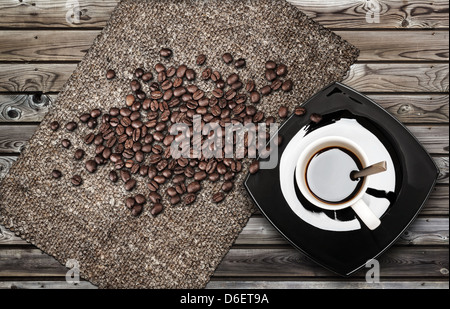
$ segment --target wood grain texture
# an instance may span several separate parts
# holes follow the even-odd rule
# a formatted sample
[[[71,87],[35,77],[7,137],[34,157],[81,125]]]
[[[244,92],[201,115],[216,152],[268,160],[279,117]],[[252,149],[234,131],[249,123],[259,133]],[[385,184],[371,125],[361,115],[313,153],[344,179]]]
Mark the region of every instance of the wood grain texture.
[[[101,31],[65,31],[61,30],[53,31],[20,31],[12,30],[10,31],[0,31],[0,40],[2,43],[0,46],[0,61],[80,61],[91,46],[95,38]]]
[[[343,82],[361,92],[430,92],[449,92],[449,76],[448,65],[444,64],[414,64],[416,65],[395,63],[389,64],[384,64],[377,63],[373,64],[354,64]]]
[[[357,64],[353,65],[343,83],[362,92],[401,92],[410,93],[431,92],[446,93],[449,89],[448,64],[430,64],[420,63],[412,65],[405,63],[374,63],[372,64]],[[0,64],[0,92],[59,92],[76,67],[76,64],[63,64],[59,63],[41,64],[35,64],[20,63],[16,64]]]
[[[23,150],[27,143],[34,133],[38,126],[35,125],[24,125],[22,126],[0,126],[0,153],[10,154],[15,153],[19,153]]]
[[[226,289],[230,290],[239,289],[255,289],[259,290],[268,289],[356,289],[449,289],[449,283],[445,281],[439,281],[435,280],[427,281],[400,281],[384,280],[377,284],[368,283],[364,280],[354,281],[344,281],[339,280],[333,281],[323,281],[305,280],[297,281],[293,280],[285,281],[237,281],[219,280],[215,279],[207,284],[206,289]],[[0,289],[39,289],[43,290],[50,289],[98,289],[89,282],[83,281],[75,285],[69,284],[64,281],[0,281]]]
[[[449,57],[449,40],[448,31],[412,31],[405,35],[404,31],[377,31],[373,32],[361,31],[336,31],[337,34],[360,49],[359,61],[447,61]],[[96,36],[100,34],[100,30],[77,30],[73,31],[57,30],[1,30],[0,35],[0,61],[80,61],[92,44]]]
[[[315,263],[301,253],[294,249],[288,248],[284,249],[233,249],[227,254],[222,262],[216,270],[214,277],[281,277],[285,276],[292,277],[327,277],[333,274]],[[416,277],[424,276],[429,277],[448,278],[448,249],[440,248],[395,247],[390,249],[378,258],[380,265],[381,277],[395,277],[399,278]],[[353,277],[364,277],[365,273],[364,268],[353,275]]]
[[[449,228],[449,222],[448,218],[420,217],[409,227],[396,243],[396,245],[435,245],[448,246]],[[273,245],[290,245],[269,222],[263,216],[253,216],[250,220],[237,239],[234,245],[256,245],[260,246]],[[15,235],[0,225],[0,246],[27,245],[28,243]]]
[[[381,29],[386,28],[394,28],[405,29],[416,28],[427,29],[448,28],[449,23],[448,18],[448,1],[444,0],[432,1],[408,0],[410,1],[389,1],[385,0],[371,1],[338,0],[328,1],[304,0],[287,0],[291,3],[295,5],[312,18],[318,22],[330,28],[355,28],[359,29],[364,28],[368,29],[377,28]],[[367,14],[377,8],[380,13],[380,23],[368,23],[366,17]],[[377,4],[380,5],[376,7],[370,4]]]
[[[103,28],[119,0],[78,1],[79,6],[72,4],[76,1],[58,0],[0,0],[0,27],[16,28],[45,27],[51,28],[58,27],[75,28],[98,27]]]
[[[7,174],[12,165],[17,159],[17,157],[11,156],[0,156],[0,180]]]
[[[261,278],[270,277],[278,278],[287,277],[293,278],[298,277],[329,277],[335,275],[315,263],[298,251],[292,248],[265,248],[263,249],[231,249],[218,267],[213,278],[247,277]],[[448,248],[404,247],[394,247],[389,250],[379,257],[381,272],[381,277],[413,278],[419,276],[448,279]],[[68,270],[56,260],[37,249],[20,249],[8,248],[0,250],[0,277],[64,277]],[[353,278],[365,277],[365,271],[361,270],[355,274]],[[342,278],[342,282],[347,281]]]
[[[0,95],[0,123],[21,122],[40,122],[47,113],[49,108],[56,97],[57,96],[51,96],[36,94],[25,94],[23,95]]]
[[[449,123],[449,95],[394,95],[384,94],[382,95],[369,95],[369,97],[384,108],[390,113],[403,123],[409,124],[414,123]]]
[[[329,28],[362,28],[409,29],[413,28],[430,29],[448,28],[449,22],[448,1],[440,0],[426,2],[417,0],[393,1],[378,1],[381,5],[380,23],[367,23],[366,16],[371,9],[367,1],[339,0],[322,1],[310,0],[288,0],[312,18]],[[119,0],[106,0],[80,1],[80,8],[66,7],[67,0],[0,0],[0,27],[28,28],[33,27],[42,27],[51,28],[62,27],[71,28],[104,27],[118,1]]]
[[[96,289],[98,288],[89,282],[85,281],[81,281],[75,284],[70,284],[65,281],[0,281],[0,289],[14,289],[12,290],[21,289],[26,289],[35,290],[39,289],[43,290],[50,289],[50,290],[61,289],[67,290],[68,289]]]
[[[449,112],[448,95],[406,95],[385,94],[381,95],[369,95],[369,97],[379,104],[400,121],[406,124],[420,124],[424,123],[431,124],[440,124],[449,122]],[[25,122],[40,122],[47,112],[51,102],[55,102],[57,95],[39,95],[26,94],[10,95],[0,95],[0,122],[4,123]]]
[[[210,281],[205,289],[256,289],[260,290],[269,289],[331,289],[333,290],[338,289],[448,289],[450,283],[443,281],[399,281],[383,280],[379,283],[368,283],[364,280],[356,281],[341,281],[343,280],[328,281],[324,280],[317,281],[307,280],[298,281],[294,280],[284,281],[236,281],[218,280]],[[6,282],[3,285],[0,281],[0,288],[3,286],[8,289],[12,284],[18,287],[37,286],[32,283],[26,283],[16,282],[12,283]],[[43,284],[43,288],[51,284]]]
[[[441,245],[448,246],[449,229],[448,227],[449,223],[448,218],[418,218],[399,239],[396,243],[396,245]],[[241,233],[236,241],[236,245],[276,245],[289,244],[283,237],[264,217],[255,216],[250,219],[248,224]]]

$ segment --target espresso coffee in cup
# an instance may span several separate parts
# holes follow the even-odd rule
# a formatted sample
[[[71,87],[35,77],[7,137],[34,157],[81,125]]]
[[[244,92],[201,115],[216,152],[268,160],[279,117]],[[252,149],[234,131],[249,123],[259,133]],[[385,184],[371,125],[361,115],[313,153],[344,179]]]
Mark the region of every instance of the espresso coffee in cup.
[[[368,205],[364,202],[363,198],[369,186],[370,176],[361,178],[357,180],[352,180],[352,171],[358,171],[371,165],[368,158],[362,148],[349,139],[337,136],[329,136],[317,140],[309,145],[304,149],[299,157],[295,173],[297,185],[301,193],[309,202],[318,207],[327,210],[332,210],[336,211],[351,207],[360,220],[371,230],[375,230],[381,223],[379,219],[372,211]]]
[[[346,202],[350,200],[359,193],[364,183],[364,179],[353,180],[351,177],[352,172],[361,170],[363,166],[358,156],[348,149],[336,146],[334,147],[328,147],[320,150],[312,156],[307,165],[305,172],[305,178],[308,189],[316,198],[325,203],[332,205],[338,205]]]

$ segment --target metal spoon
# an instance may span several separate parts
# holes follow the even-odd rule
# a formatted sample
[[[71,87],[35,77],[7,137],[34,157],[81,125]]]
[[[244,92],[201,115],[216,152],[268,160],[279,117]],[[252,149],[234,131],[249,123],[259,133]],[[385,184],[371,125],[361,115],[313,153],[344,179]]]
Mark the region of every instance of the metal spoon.
[[[359,171],[353,171],[351,174],[351,178],[354,180],[365,177],[387,171],[387,161],[383,161],[365,168]]]

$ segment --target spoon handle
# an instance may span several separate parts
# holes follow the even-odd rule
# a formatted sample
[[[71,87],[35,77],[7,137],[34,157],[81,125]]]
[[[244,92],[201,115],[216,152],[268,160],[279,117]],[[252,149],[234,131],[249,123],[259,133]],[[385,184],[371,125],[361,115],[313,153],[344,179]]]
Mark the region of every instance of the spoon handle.
[[[357,172],[353,172],[351,176],[353,179],[357,179],[365,177],[383,172],[385,172],[387,169],[387,162],[385,161],[383,161],[363,169]]]

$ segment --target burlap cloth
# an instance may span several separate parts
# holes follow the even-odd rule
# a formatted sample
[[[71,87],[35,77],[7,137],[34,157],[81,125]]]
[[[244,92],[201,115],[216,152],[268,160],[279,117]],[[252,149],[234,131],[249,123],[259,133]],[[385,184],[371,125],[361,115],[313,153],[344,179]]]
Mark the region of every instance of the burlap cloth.
[[[202,53],[208,56],[208,65],[227,76],[236,70],[231,66],[225,65],[221,59],[222,53],[231,52],[237,58],[242,57],[247,60],[247,68],[238,72],[244,81],[253,77],[259,87],[265,86],[264,63],[270,59],[289,66],[289,75],[295,82],[294,90],[289,95],[281,91],[264,98],[258,108],[268,114],[276,115],[280,104],[294,107],[331,82],[342,80],[351,65],[357,59],[358,51],[335,34],[312,21],[296,8],[283,0],[206,0],[164,1],[126,0],[120,2],[107,25],[63,88],[57,100],[22,154],[0,185],[0,223],[56,259],[64,265],[71,258],[79,262],[82,277],[101,288],[203,288],[255,210],[242,184],[247,172],[246,165],[243,172],[239,174],[235,188],[220,205],[211,203],[211,194],[220,190],[221,182],[215,184],[204,182],[202,191],[195,204],[171,206],[164,200],[165,211],[155,219],[147,209],[139,218],[132,217],[124,205],[127,194],[122,183],[112,184],[107,177],[112,166],[102,167],[96,174],[87,174],[83,162],[73,161],[73,150],[79,148],[86,149],[88,157],[93,157],[95,147],[87,147],[81,138],[91,131],[81,125],[76,135],[63,129],[53,133],[49,128],[49,123],[56,120],[64,124],[95,108],[106,111],[113,107],[123,107],[134,69],[140,66],[150,71],[157,62],[187,65],[202,73],[195,64],[196,56]],[[174,54],[171,60],[161,60],[159,50],[163,47],[171,48]],[[81,187],[71,186],[70,177],[80,173],[85,180]],[[145,181],[139,181],[135,193],[149,194]],[[117,72],[117,78],[106,82],[105,73],[110,67]],[[56,168],[64,173],[63,179],[56,181],[51,176],[51,171]],[[71,139],[72,151],[61,148],[62,138]],[[211,83],[203,84],[203,89],[212,90]]]

